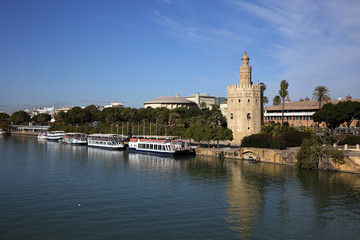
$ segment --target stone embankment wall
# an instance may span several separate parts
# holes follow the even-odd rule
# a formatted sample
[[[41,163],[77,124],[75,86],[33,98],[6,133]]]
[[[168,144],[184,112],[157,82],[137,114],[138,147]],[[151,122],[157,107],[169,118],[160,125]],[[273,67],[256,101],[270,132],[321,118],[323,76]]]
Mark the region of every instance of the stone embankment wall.
[[[28,132],[13,131],[12,130],[11,135],[16,136],[24,136],[37,137],[39,133],[29,132]]]
[[[242,160],[252,160],[269,163],[282,164],[291,165],[295,165],[296,161],[296,155],[299,148],[291,148],[287,150],[266,149],[258,148],[196,148],[195,150],[197,155],[201,155],[219,157],[230,158]],[[346,158],[345,156],[346,163],[343,165],[334,165],[332,166],[334,170],[348,172],[356,173],[360,173],[360,152],[350,151],[345,151]]]

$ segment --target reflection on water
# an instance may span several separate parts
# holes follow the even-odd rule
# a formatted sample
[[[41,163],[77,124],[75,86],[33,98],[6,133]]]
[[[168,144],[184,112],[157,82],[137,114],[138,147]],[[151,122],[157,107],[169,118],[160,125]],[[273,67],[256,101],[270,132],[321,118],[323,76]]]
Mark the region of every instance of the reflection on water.
[[[17,137],[0,137],[0,211],[1,215],[0,228],[0,239],[71,239],[91,239],[357,239],[360,234],[360,175],[343,173],[297,170],[289,166],[276,165],[234,160],[227,160],[200,156],[177,159],[158,156],[68,145],[55,142],[40,141],[36,139]]]
[[[166,174],[173,173],[181,171],[184,167],[186,163],[185,162],[187,161],[175,160],[174,158],[170,157],[153,155],[137,153],[130,152],[129,154],[128,152],[129,167],[134,171],[139,171],[143,172],[145,171],[150,172],[153,174]]]
[[[254,179],[248,176],[243,170],[243,164],[250,164],[247,162],[242,162],[238,164],[228,162],[227,164],[229,167],[229,178],[227,184],[227,201],[229,205],[227,211],[227,215],[226,219],[229,223],[231,229],[239,233],[239,235],[243,240],[251,236],[251,230],[256,227],[256,222],[258,219],[264,204],[263,201],[262,187],[256,182],[256,178]]]
[[[339,239],[346,235],[348,239],[355,239],[360,230],[353,228],[353,221],[360,223],[360,176],[355,174],[299,170],[286,166],[266,164],[253,164],[246,162],[227,161],[226,165],[228,170],[227,197],[228,206],[226,219],[231,229],[237,232],[240,239],[262,239],[266,238],[271,239],[299,239],[303,237],[305,232],[310,232],[312,236],[306,236],[306,239],[318,239],[326,235],[334,239]]]

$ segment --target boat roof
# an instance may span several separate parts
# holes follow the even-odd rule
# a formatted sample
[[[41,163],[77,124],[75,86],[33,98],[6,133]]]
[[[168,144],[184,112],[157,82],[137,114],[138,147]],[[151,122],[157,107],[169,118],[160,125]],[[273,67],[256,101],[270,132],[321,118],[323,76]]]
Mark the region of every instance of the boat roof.
[[[101,137],[112,137],[116,136],[120,137],[123,135],[111,134],[102,134],[99,133],[95,134],[91,134],[87,136],[98,137],[96,136]]]
[[[65,135],[86,135],[88,134],[82,133],[65,133]]]
[[[133,135],[132,138],[141,138],[156,139],[179,139],[182,137],[178,136],[164,136],[148,135]]]

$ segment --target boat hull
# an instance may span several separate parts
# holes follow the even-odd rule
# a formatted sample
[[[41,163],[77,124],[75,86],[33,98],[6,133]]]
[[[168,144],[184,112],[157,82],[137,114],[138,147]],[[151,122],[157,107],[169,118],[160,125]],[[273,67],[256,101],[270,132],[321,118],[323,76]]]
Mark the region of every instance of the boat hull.
[[[144,149],[138,149],[129,147],[128,150],[131,152],[136,152],[140,153],[156,155],[168,156],[172,156],[176,153],[174,152],[157,151],[153,151]]]
[[[112,150],[124,150],[125,148],[125,146],[112,146],[98,145],[94,145],[90,144],[90,146],[88,143],[88,147],[103,149]]]

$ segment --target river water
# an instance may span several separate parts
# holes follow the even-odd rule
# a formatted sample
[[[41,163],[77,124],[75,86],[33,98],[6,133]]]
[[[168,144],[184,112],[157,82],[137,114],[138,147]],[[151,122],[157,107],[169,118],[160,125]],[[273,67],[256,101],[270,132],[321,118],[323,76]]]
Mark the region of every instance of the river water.
[[[360,239],[360,175],[346,173],[324,172],[297,170],[290,166],[277,165],[231,160],[223,160],[207,157],[184,157],[178,159],[132,153],[125,151],[112,151],[90,148],[83,146],[71,146],[53,142],[39,141],[34,138],[1,136],[0,141],[0,239],[169,239]]]

